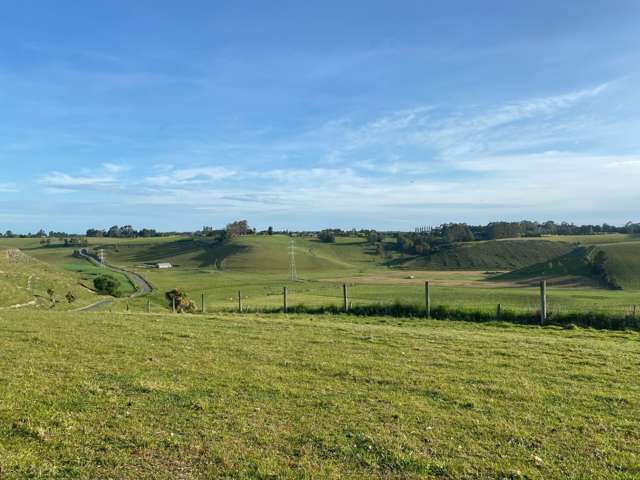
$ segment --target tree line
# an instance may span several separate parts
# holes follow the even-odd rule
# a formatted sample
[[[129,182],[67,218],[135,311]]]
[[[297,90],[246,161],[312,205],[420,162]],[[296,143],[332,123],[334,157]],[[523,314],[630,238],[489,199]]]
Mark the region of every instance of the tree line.
[[[422,255],[452,243],[526,237],[530,238],[541,237],[545,235],[586,235],[616,233],[623,233],[636,234],[640,233],[640,223],[629,222],[621,227],[606,224],[600,225],[577,225],[565,222],[557,223],[550,221],[542,223],[527,220],[518,222],[492,222],[486,225],[468,225],[464,223],[448,223],[425,230],[421,229],[415,232],[399,232],[395,234],[395,247],[399,252]]]

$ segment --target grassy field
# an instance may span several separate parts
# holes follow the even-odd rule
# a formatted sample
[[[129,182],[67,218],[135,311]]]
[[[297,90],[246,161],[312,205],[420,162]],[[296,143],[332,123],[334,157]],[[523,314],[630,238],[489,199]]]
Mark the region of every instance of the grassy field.
[[[296,238],[296,261],[299,281],[288,282],[288,254],[289,236],[245,236],[223,245],[187,237],[173,237],[129,239],[90,239],[92,245],[106,248],[108,262],[136,271],[149,280],[155,290],[150,297],[112,303],[104,307],[113,311],[125,311],[127,303],[136,311],[144,311],[148,298],[155,312],[168,307],[163,293],[174,288],[183,288],[200,304],[201,293],[205,293],[208,310],[231,310],[237,307],[237,292],[241,291],[244,307],[252,309],[272,308],[282,304],[282,286],[288,286],[291,305],[302,304],[310,306],[337,305],[342,303],[342,283],[348,283],[352,305],[399,302],[423,304],[423,281],[431,281],[433,304],[493,311],[499,302],[504,310],[535,311],[539,304],[536,282],[542,277],[550,280],[549,296],[549,311],[558,313],[595,311],[627,314],[640,302],[637,289],[632,288],[616,291],[606,289],[587,276],[589,272],[583,265],[581,270],[572,263],[572,252],[524,270],[525,275],[502,276],[491,270],[413,270],[387,267],[388,259],[375,255],[375,249],[360,239],[340,238],[337,244],[325,244],[310,238]],[[528,261],[533,261],[541,255],[560,253],[576,246],[572,237],[547,237],[543,239],[490,242],[479,242],[485,254],[493,252],[496,262],[507,257],[513,259],[519,251],[514,245],[520,243],[532,251]],[[73,248],[42,248],[38,241],[27,239],[1,239],[0,245],[7,242],[20,247],[27,253],[58,268],[70,268],[79,261],[72,256]],[[633,237],[618,235],[595,235],[591,237],[577,237],[593,248],[621,248],[630,245],[640,245]],[[168,270],[145,269],[142,265],[159,261],[170,262],[176,267]],[[626,275],[631,281],[640,277],[633,266]],[[503,251],[495,248],[501,245],[510,247]],[[545,247],[530,247],[537,244]]]
[[[76,259],[76,263],[68,263],[64,265],[65,269],[71,271],[80,275],[86,285],[93,286],[93,280],[97,277],[107,275],[115,279],[118,283],[120,285],[119,290],[122,296],[128,296],[133,294],[137,291],[135,287],[123,273],[99,267],[88,262],[82,259]]]
[[[640,476],[640,429],[639,334],[431,321],[404,321],[370,318],[366,322],[346,316],[313,318],[306,316],[188,316],[7,312],[0,315],[0,474],[3,479],[26,478],[424,478],[632,479]]]

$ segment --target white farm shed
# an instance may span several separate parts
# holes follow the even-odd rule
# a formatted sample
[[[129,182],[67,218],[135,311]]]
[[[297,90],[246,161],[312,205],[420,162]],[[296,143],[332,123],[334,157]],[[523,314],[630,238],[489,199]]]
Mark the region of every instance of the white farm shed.
[[[173,267],[174,266],[170,263],[158,263],[154,264],[154,267],[160,269],[169,269]]]

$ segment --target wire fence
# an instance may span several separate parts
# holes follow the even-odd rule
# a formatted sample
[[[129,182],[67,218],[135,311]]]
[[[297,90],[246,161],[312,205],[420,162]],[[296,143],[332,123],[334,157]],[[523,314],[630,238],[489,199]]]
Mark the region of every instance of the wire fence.
[[[330,286],[289,284],[278,288],[273,286],[244,290],[204,291],[193,297],[190,313],[236,312],[241,313],[349,313],[355,315],[388,315],[400,317],[425,317],[483,321],[500,320],[518,323],[539,324],[579,325],[588,327],[622,329],[627,328],[640,329],[640,305],[632,303],[616,303],[619,297],[587,291],[581,292],[559,288],[548,290],[544,281],[540,283],[539,289],[514,289],[468,288],[464,291],[439,285],[433,286],[427,282],[419,289],[416,285],[396,287],[389,293],[381,295],[384,286],[380,285],[373,289],[369,286],[360,284],[334,284]],[[160,309],[178,312],[185,311],[179,300],[177,305],[163,303]],[[144,303],[144,311],[158,311],[159,305],[152,303],[150,298],[140,298]],[[140,310],[139,302],[126,309],[131,312]]]

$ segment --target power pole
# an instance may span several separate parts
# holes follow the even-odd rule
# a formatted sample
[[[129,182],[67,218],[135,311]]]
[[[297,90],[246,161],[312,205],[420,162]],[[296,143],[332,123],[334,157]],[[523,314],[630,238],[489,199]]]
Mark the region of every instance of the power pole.
[[[295,262],[295,242],[293,238],[291,238],[289,246],[289,281],[297,281],[297,274]]]
[[[101,265],[102,266],[106,265],[105,264],[105,257],[104,248],[103,250],[102,248],[98,250],[98,258]]]

